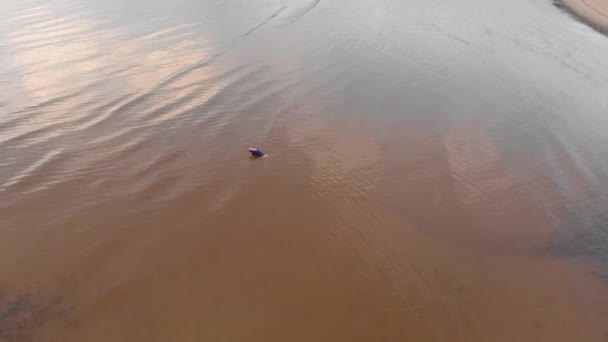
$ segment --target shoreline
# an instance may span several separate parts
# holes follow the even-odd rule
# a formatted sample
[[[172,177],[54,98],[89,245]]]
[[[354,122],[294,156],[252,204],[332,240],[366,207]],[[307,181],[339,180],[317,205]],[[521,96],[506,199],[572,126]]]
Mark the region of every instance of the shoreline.
[[[608,0],[553,0],[554,5],[559,8],[564,10],[574,17],[602,34],[608,35]]]

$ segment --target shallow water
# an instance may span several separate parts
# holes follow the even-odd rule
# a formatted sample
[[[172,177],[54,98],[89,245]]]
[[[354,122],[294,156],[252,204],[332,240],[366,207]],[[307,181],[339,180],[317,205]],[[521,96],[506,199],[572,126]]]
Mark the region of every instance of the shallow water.
[[[0,341],[607,341],[608,324],[608,177],[608,39],[562,13],[548,1],[514,0],[507,3],[480,1],[319,0],[231,1],[121,1],[59,0],[50,2],[9,0],[0,5]],[[273,157],[248,160],[247,147],[258,146]]]

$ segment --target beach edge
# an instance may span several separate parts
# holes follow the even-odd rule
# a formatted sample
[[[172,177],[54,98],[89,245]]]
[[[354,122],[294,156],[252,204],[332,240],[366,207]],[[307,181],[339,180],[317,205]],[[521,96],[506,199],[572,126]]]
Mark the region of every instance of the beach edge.
[[[608,6],[599,10],[596,8],[591,6],[583,0],[552,0],[554,6],[566,12],[571,16],[592,28],[598,32],[608,36]]]

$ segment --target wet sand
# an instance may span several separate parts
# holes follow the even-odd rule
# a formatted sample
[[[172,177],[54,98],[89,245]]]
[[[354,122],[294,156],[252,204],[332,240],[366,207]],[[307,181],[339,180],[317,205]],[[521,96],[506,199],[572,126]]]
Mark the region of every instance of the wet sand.
[[[608,34],[608,1],[604,0],[560,0],[556,3],[560,6],[564,8],[599,31]]]
[[[0,97],[0,341],[160,341],[245,341],[596,342],[608,342],[608,212],[608,155],[605,112],[608,83],[608,41],[591,35],[550,3],[520,0],[492,4],[482,0],[446,1],[353,0],[346,6],[340,1],[149,1],[144,5],[121,1],[61,0],[50,2],[0,2],[0,82],[6,89]],[[266,159],[249,160],[247,147],[258,146],[270,155]]]

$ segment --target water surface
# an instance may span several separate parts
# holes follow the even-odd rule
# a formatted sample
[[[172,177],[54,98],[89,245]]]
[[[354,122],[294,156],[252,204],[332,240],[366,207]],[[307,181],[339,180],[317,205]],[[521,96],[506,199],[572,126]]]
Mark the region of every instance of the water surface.
[[[516,0],[507,2],[394,0],[148,1],[4,1],[0,3],[0,341],[607,341],[608,335],[608,288],[604,278],[608,265],[608,139],[608,39],[567,16],[548,1]],[[270,153],[269,159],[248,160],[247,147],[258,146]]]

